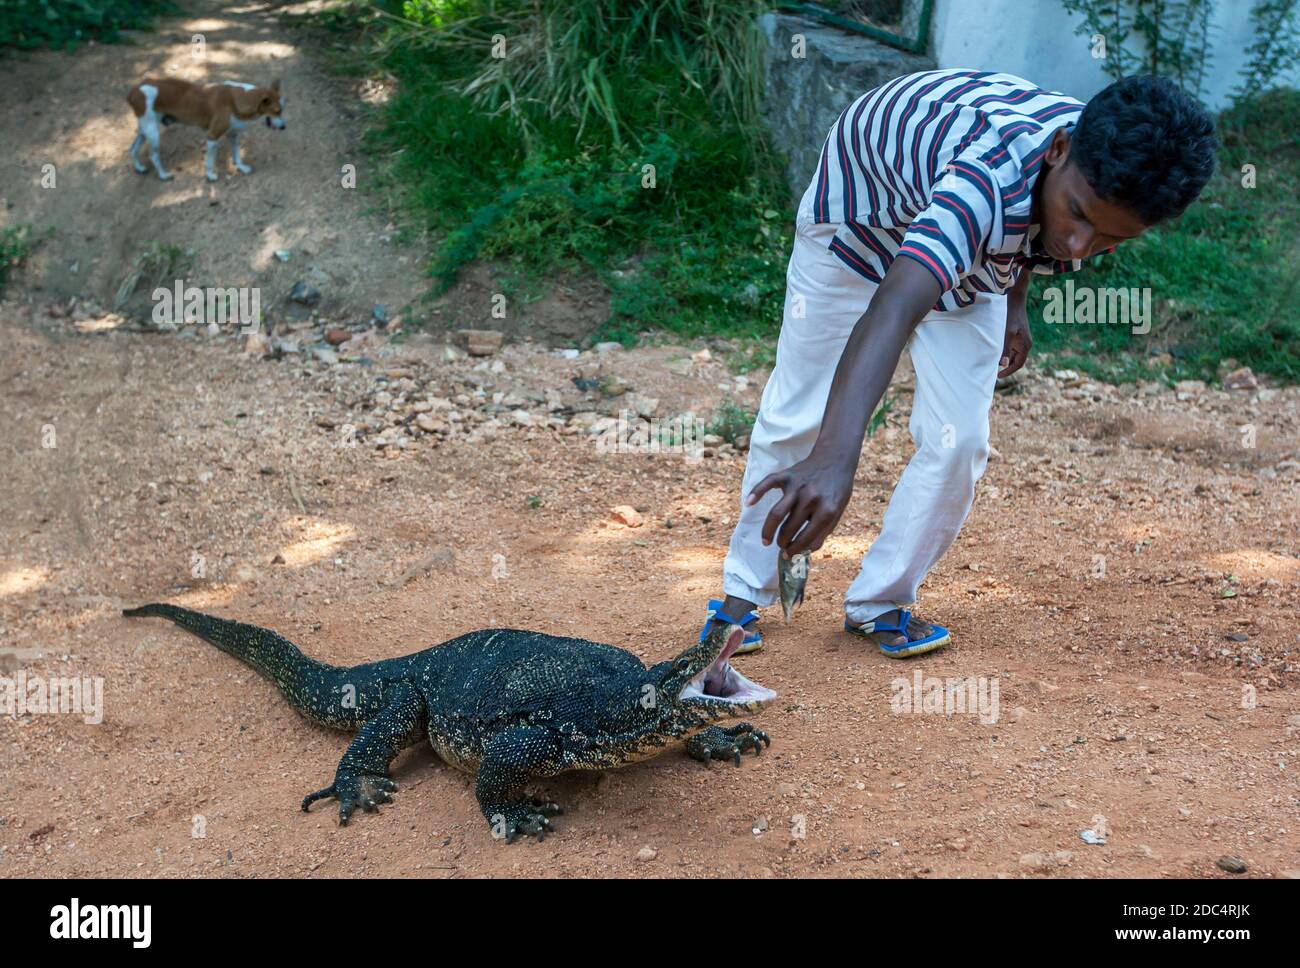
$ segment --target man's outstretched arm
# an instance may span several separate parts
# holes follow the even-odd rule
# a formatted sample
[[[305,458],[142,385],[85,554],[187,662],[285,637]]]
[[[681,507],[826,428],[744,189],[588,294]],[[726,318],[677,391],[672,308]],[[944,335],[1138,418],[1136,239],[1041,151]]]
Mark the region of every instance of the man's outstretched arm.
[[[895,258],[866,310],[854,326],[836,368],[817,441],[808,457],[791,467],[768,475],[753,488],[746,502],[753,506],[769,489],[779,489],[783,495],[766,517],[761,534],[765,545],[775,539],[788,555],[818,550],[839,521],[848,502],[868,422],[882,398],[910,335],[939,298],[942,288],[934,275],[914,258]]]

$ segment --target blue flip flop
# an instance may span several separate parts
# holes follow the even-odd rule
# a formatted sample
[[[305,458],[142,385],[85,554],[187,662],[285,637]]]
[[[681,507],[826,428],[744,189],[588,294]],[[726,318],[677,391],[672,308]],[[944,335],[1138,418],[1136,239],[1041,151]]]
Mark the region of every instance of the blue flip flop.
[[[748,627],[758,619],[757,611],[750,611],[739,619],[734,619],[722,612],[723,600],[709,600],[706,621],[700,633],[700,642],[705,641],[711,621],[718,620],[731,624],[735,624],[747,629],[744,639],[734,654],[744,654],[756,651],[761,648],[762,642],[761,632],[753,631],[748,631]]]
[[[920,639],[912,640],[900,645],[877,644],[883,654],[893,658],[903,658],[936,650],[950,642],[950,635],[948,629],[934,624],[932,634]],[[901,609],[897,623],[892,623],[876,620],[867,622],[860,626],[852,626],[846,618],[845,629],[851,633],[867,637],[876,632],[896,633],[907,637],[907,628],[912,616],[908,610]]]

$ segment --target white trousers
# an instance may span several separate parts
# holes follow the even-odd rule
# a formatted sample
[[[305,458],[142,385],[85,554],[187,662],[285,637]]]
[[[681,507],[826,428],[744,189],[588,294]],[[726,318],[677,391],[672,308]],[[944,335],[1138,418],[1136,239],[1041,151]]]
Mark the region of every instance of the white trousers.
[[[909,429],[917,448],[894,489],[878,535],[844,597],[846,617],[856,624],[914,602],[924,577],[955,539],[973,503],[975,483],[985,470],[988,454],[988,415],[1005,340],[1006,296],[981,294],[974,304],[960,311],[927,314],[907,344],[916,377]],[[766,607],[778,596],[778,544],[762,545],[761,529],[769,510],[781,498],[778,490],[769,491],[753,508],[744,505],[750,490],[769,474],[804,460],[816,442],[835,370],[849,335],[874,295],[876,286],[847,267],[826,247],[839,225],[812,222],[812,184],[802,200],[796,220],[796,234],[788,269],[784,315],[773,372],[765,387],[753,431],[741,494],[741,511],[724,564],[724,592]]]

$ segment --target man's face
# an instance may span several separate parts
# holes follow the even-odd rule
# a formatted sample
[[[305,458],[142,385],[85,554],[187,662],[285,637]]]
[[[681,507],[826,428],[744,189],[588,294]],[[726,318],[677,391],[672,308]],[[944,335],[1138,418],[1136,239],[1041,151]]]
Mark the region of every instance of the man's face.
[[[1126,209],[1100,200],[1076,166],[1070,162],[1070,135],[1062,130],[1055,133],[1044,160],[1046,170],[1042,178],[1038,217],[1040,231],[1036,241],[1051,258],[1064,261],[1085,259],[1142,233],[1148,227]]]

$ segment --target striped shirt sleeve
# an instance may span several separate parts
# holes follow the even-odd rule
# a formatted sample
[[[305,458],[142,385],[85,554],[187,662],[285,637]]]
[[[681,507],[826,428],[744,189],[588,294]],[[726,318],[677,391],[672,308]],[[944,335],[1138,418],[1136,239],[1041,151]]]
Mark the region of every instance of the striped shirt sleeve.
[[[898,250],[898,255],[911,257],[927,268],[940,284],[942,293],[957,287],[962,278],[979,267],[987,256],[995,227],[999,222],[1000,197],[993,178],[987,167],[980,163],[957,158],[946,167],[935,181],[928,206],[913,220]]]

